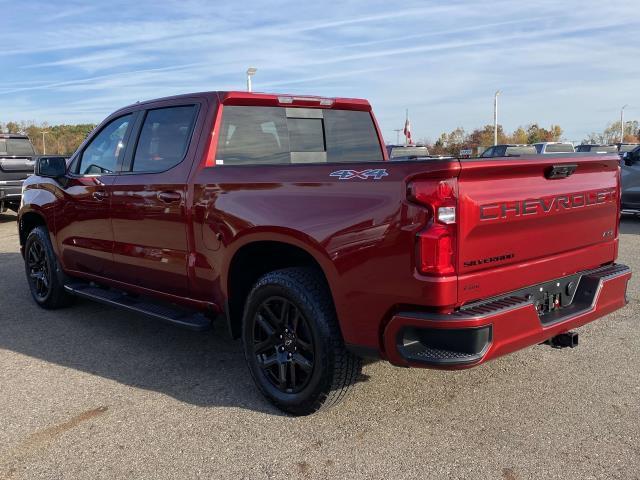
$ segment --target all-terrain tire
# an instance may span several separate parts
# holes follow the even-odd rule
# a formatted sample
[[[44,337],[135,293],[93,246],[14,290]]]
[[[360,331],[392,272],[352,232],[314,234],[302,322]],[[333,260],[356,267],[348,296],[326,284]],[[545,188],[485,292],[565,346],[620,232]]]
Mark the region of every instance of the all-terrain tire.
[[[75,298],[65,291],[64,286],[65,276],[60,267],[52,246],[48,230],[43,226],[36,226],[29,234],[25,243],[25,268],[27,279],[33,299],[41,307],[47,309],[55,309],[65,307],[71,304]]]
[[[354,386],[361,372],[362,360],[346,349],[331,296],[320,272],[312,268],[300,268],[296,267],[274,271],[266,274],[259,279],[248,296],[243,315],[243,341],[245,356],[251,374],[258,388],[265,397],[281,410],[294,415],[308,415],[328,408],[340,402]],[[283,384],[279,375],[282,362],[266,368],[264,367],[275,359],[284,362],[291,378],[289,367],[294,371],[293,377],[301,384],[299,386],[288,377]],[[298,357],[305,369],[312,363],[308,372],[297,365],[291,366],[289,362],[295,363]],[[267,345],[262,353],[256,351],[257,345]],[[292,332],[293,322],[298,326],[299,332]],[[279,322],[277,317],[286,317],[290,319]],[[262,327],[267,316],[270,324]],[[264,337],[256,340],[256,331]],[[269,338],[273,338],[273,347],[268,344]],[[267,334],[271,328],[273,335]],[[286,307],[288,313],[282,314]],[[278,311],[278,304],[283,305]],[[300,381],[303,375],[305,382]]]

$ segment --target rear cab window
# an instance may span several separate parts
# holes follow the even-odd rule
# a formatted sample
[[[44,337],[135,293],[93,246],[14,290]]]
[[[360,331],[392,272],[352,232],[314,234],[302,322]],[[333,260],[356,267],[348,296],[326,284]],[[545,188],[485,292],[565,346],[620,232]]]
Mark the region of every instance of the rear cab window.
[[[371,113],[363,111],[278,107],[224,106],[216,157],[216,165],[295,164],[299,163],[370,162],[383,161],[383,155]]]
[[[510,146],[506,147],[506,152],[503,154],[506,156],[517,156],[524,155],[537,154],[537,149],[532,145],[527,146]]]
[[[429,156],[429,152],[427,147],[409,147],[396,147],[392,149],[390,154],[390,158],[418,157],[425,157]]]
[[[563,144],[559,143],[561,144],[547,144],[545,151],[545,152],[550,153],[574,153],[574,147],[570,144]]]

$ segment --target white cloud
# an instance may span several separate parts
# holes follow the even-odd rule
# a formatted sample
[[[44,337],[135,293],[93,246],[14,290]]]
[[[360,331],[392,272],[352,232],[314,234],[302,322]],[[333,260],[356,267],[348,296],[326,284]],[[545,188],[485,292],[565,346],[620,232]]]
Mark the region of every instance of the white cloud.
[[[613,120],[619,103],[640,104],[635,82],[638,77],[637,48],[630,33],[638,30],[636,0],[583,0],[519,2],[505,1],[476,2],[465,0],[452,2],[408,1],[400,5],[379,0],[305,3],[276,0],[265,4],[251,0],[238,4],[188,0],[159,2],[114,0],[107,4],[29,2],[19,9],[0,35],[4,45],[13,45],[13,50],[0,52],[0,96],[2,121],[8,118],[56,121],[99,121],[104,115],[132,101],[191,91],[243,88],[245,67],[251,65],[259,67],[254,83],[258,90],[281,89],[294,93],[363,97],[371,99],[386,137],[394,137],[392,130],[403,122],[405,108],[410,108],[415,137],[435,137],[442,131],[462,126],[469,130],[491,122],[491,97],[496,88],[502,88],[501,119],[508,130],[529,122],[560,123],[570,139],[577,139]]]

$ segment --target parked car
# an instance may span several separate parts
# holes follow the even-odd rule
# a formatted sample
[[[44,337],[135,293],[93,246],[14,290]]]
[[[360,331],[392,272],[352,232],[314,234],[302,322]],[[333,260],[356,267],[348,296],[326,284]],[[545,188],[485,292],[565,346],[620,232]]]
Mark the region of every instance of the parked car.
[[[588,144],[582,144],[575,147],[575,152],[585,152],[602,154],[603,153],[617,153],[618,149],[616,145],[610,145]]]
[[[640,144],[636,143],[618,143],[616,144],[618,151],[618,153],[622,156],[625,152],[630,152],[637,148]]]
[[[569,153],[574,153],[575,149],[572,143],[568,142],[541,142],[533,144],[535,147],[538,154],[546,154]]]
[[[382,358],[397,366],[448,369],[468,368],[545,340],[555,347],[576,347],[578,334],[570,331],[624,306],[630,269],[615,262],[618,250],[619,162],[617,155],[523,156],[510,159],[508,174],[500,167],[504,159],[390,162],[367,100],[228,92],[207,92],[136,103],[111,114],[80,147],[68,164],[61,158],[39,159],[35,175],[25,181],[24,196],[18,217],[19,237],[30,292],[36,304],[48,309],[66,306],[75,296],[90,299],[195,330],[208,329],[214,317],[227,324],[233,338],[241,338],[247,363],[258,389],[280,409],[298,415],[313,413],[339,402],[359,379],[362,357]]]
[[[35,151],[32,144],[27,136],[14,134],[0,134],[0,212],[10,209],[17,211],[20,203],[22,184],[29,174],[33,174]]]
[[[402,158],[407,158],[414,159],[420,157],[429,157],[429,151],[427,147],[423,145],[387,145],[388,158],[392,160]]]
[[[506,157],[528,155],[535,155],[538,153],[534,145],[510,144],[500,144],[488,148],[479,156],[483,158],[502,157]]]
[[[632,151],[623,153],[621,171],[621,183],[622,187],[621,198],[621,203],[622,213],[629,214],[640,215],[640,146],[636,146]]]

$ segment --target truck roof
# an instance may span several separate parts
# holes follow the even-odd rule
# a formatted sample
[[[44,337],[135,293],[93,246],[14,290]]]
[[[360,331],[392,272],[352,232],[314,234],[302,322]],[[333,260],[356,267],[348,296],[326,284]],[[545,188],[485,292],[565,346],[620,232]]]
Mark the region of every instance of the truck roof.
[[[280,106],[284,107],[291,106],[311,108],[327,108],[349,110],[371,111],[371,104],[366,99],[335,97],[324,97],[309,95],[299,95],[275,93],[268,93],[237,91],[208,91],[204,92],[197,92],[140,101],[122,108],[117,111],[137,105],[142,105],[154,102],[187,98],[204,98],[227,105],[270,106]]]
[[[20,134],[0,133],[0,139],[28,139],[28,136]]]

